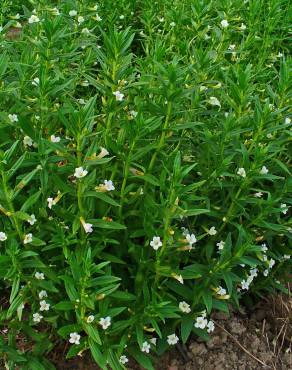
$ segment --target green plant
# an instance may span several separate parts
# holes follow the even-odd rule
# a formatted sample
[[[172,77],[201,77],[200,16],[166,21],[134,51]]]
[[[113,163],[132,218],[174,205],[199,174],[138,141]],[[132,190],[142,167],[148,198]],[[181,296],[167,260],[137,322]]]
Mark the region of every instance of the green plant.
[[[71,343],[67,358],[89,349],[101,368],[123,369],[130,355],[144,367],[152,370],[152,353],[160,354],[178,341],[186,342],[192,332],[207,340],[214,327],[210,315],[213,309],[228,312],[228,303],[238,306],[247,289],[256,295],[283,288],[291,265],[291,218],[288,211],[291,200],[291,179],[289,145],[291,125],[288,109],[291,102],[291,62],[286,41],[288,25],[288,1],[196,1],[121,2],[107,1],[96,7],[94,2],[64,0],[55,9],[55,2],[29,1],[21,6],[8,1],[2,2],[0,76],[1,111],[0,116],[0,271],[3,302],[0,313],[0,327],[9,332],[0,339],[0,350],[7,369],[17,364],[25,369],[54,369],[46,357],[60,337]],[[19,335],[27,337],[33,346],[19,351]]]

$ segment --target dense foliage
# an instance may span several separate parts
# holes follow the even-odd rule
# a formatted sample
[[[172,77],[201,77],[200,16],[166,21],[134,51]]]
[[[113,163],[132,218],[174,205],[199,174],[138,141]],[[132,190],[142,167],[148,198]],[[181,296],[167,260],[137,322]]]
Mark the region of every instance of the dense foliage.
[[[215,327],[210,315],[213,309],[228,312],[229,303],[237,306],[248,290],[251,297],[282,288],[291,265],[291,147],[289,154],[291,93],[291,60],[288,47],[288,0],[217,0],[99,1],[84,0],[40,1],[3,1],[0,6],[0,97],[0,303],[0,352],[7,368],[12,369],[15,364],[24,369],[55,369],[48,359],[51,350],[61,338],[70,344],[67,356],[71,357],[89,350],[101,368],[123,369],[131,356],[147,369],[152,369],[151,358],[178,342],[185,343],[192,332],[206,340]]]

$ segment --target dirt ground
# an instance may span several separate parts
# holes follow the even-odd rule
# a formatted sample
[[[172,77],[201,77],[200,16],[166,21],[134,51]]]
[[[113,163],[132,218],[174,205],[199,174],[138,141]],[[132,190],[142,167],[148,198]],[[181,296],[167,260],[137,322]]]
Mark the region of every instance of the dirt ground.
[[[292,370],[292,297],[280,296],[273,298],[268,298],[262,301],[250,312],[232,313],[230,317],[221,313],[214,314],[213,318],[216,328],[210,341],[206,343],[196,338],[191,339],[187,345],[178,347],[158,360],[155,366],[157,370],[255,370],[263,369],[284,370]],[[97,370],[98,366],[92,363],[88,355],[84,357],[65,362],[56,358],[55,363],[58,370]],[[139,370],[141,369],[136,363],[129,363],[128,370]]]

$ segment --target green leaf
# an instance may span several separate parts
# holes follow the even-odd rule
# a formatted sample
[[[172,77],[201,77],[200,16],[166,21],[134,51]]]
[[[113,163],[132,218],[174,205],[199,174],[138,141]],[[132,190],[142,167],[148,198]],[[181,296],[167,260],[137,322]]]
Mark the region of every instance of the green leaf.
[[[88,221],[95,227],[112,230],[122,230],[126,229],[126,226],[123,225],[113,221],[98,220],[94,219],[92,221],[92,219]]]
[[[117,207],[120,207],[120,205],[114,200],[109,196],[101,192],[100,192],[89,191],[84,193],[84,197],[94,197],[99,199],[105,202],[106,203],[110,204]]]
[[[189,315],[184,315],[181,322],[181,336],[183,343],[186,343],[191,333],[194,326],[194,322],[193,318]]]
[[[101,351],[98,345],[95,341],[90,338],[89,337],[88,344],[89,342],[89,347],[94,360],[102,369],[106,369],[107,358]]]
[[[90,324],[83,323],[83,327],[85,331],[92,340],[98,344],[102,345],[102,342],[99,335],[98,329],[93,326],[94,325],[88,325]]]

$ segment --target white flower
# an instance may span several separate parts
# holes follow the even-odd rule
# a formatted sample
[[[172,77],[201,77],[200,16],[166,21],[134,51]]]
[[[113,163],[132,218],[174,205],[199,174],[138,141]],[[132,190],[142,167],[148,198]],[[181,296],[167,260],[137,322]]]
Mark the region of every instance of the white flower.
[[[51,142],[56,143],[60,142],[61,138],[57,136],[53,135],[51,135],[50,138]]]
[[[244,168],[239,168],[237,172],[238,175],[244,178],[246,177],[246,172]]]
[[[28,136],[24,136],[23,143],[24,145],[31,146],[33,145],[33,140]]]
[[[27,221],[30,225],[34,225],[37,220],[34,214],[31,214],[27,220]]]
[[[154,236],[151,242],[150,241],[150,245],[154,250],[158,250],[162,245],[162,244],[161,240],[159,236]]]
[[[235,50],[236,45],[234,44],[230,44],[228,48],[228,50],[233,51]]]
[[[282,210],[282,212],[284,215],[287,214],[288,210],[289,207],[285,204],[282,203],[280,206],[280,207]]]
[[[221,107],[221,103],[220,102],[217,98],[212,96],[213,97],[210,97],[208,101],[210,105],[214,106],[218,106]]]
[[[7,240],[7,236],[5,232],[0,232],[0,241],[4,241]]]
[[[31,24],[40,22],[40,20],[37,15],[32,14],[28,20],[28,23]]]
[[[211,320],[210,320],[207,325],[207,332],[210,333],[214,331],[215,327],[214,322]]]
[[[119,18],[120,19],[122,20],[126,17],[124,15],[120,15]]]
[[[241,286],[243,290],[248,290],[249,288],[250,282],[247,280],[242,280],[241,282]]]
[[[40,82],[40,79],[37,77],[33,79],[32,84],[34,86],[38,86]]]
[[[284,254],[283,257],[284,260],[288,260],[292,257],[290,255]]]
[[[146,341],[142,344],[142,346],[141,351],[144,352],[148,353],[150,352],[150,348],[151,348],[149,343]]]
[[[107,191],[111,191],[115,190],[115,188],[113,184],[112,180],[104,180],[104,187]]]
[[[220,23],[222,28],[227,28],[229,25],[228,21],[224,19],[224,21],[223,19]]]
[[[110,154],[109,153],[106,148],[101,147],[101,151],[97,157],[99,159],[101,159],[106,156]]]
[[[124,98],[124,93],[123,95],[120,91],[116,90],[118,91],[113,92],[113,95],[115,95],[117,101],[122,101]]]
[[[123,356],[120,356],[119,361],[121,364],[125,364],[129,361],[127,357],[125,355],[121,355]]]
[[[196,244],[197,240],[194,234],[187,234],[186,237],[186,239],[190,246],[192,246],[195,242]]]
[[[263,251],[264,253],[268,251],[268,248],[264,242],[261,246],[262,253]]]
[[[77,167],[79,168],[75,168],[75,171],[74,176],[77,178],[81,178],[85,177],[88,173],[88,171],[83,169],[83,167]]]
[[[286,117],[284,123],[286,124],[290,124],[291,123],[291,119],[288,117]]]
[[[247,26],[246,28],[246,25],[243,23],[242,22],[239,28],[240,31],[242,31],[246,30]]]
[[[93,322],[95,317],[93,316],[95,315],[90,315],[88,316],[86,321],[88,322],[86,323],[92,323]]]
[[[81,336],[78,333],[74,332],[72,333],[70,333],[70,337],[69,342],[72,344],[80,345],[78,344],[80,344],[80,340]]]
[[[42,299],[48,296],[46,291],[45,290],[41,290],[38,295],[40,300],[41,299]]]
[[[25,235],[24,238],[23,243],[26,244],[33,242],[32,241],[32,233],[29,233]]]
[[[14,122],[18,122],[18,118],[17,114],[9,114],[8,117],[11,122],[14,123]]]
[[[89,233],[93,232],[93,228],[92,227],[93,225],[89,223],[83,222],[82,221],[82,225],[86,233]]]
[[[83,99],[77,99],[78,103],[82,105],[85,105],[86,103],[87,102]]]
[[[99,320],[99,324],[101,325],[104,330],[106,330],[111,324],[111,318],[108,316],[104,318],[102,318]]]
[[[77,11],[76,10],[72,10],[70,11],[69,12],[69,16],[74,17],[77,15]]]
[[[83,28],[81,32],[82,33],[86,35],[89,35],[90,33],[89,29],[87,28]],[[88,80],[86,85],[80,84],[83,86],[89,86]]]
[[[213,226],[208,230],[208,234],[212,236],[216,235],[217,233],[217,231],[215,227]]]
[[[149,340],[151,344],[153,344],[155,347],[157,343],[157,338],[154,337]]]
[[[59,11],[56,7],[52,9],[51,10],[53,15],[57,16],[61,14],[60,13]]]
[[[190,313],[191,311],[190,305],[184,301],[183,301],[179,303],[179,309],[184,313]]]
[[[169,345],[174,345],[178,343],[179,339],[176,335],[175,333],[167,336],[167,341]]]
[[[184,281],[182,275],[172,274],[173,278],[180,282],[182,284],[184,284]]]
[[[269,272],[268,268],[267,270],[266,268],[263,272],[263,274],[266,278],[268,276]]]
[[[221,296],[225,296],[227,292],[226,293],[226,289],[222,288],[224,287],[219,286],[216,292],[217,292],[217,294]]]
[[[253,276],[253,278],[258,276],[258,269],[256,268],[254,268],[250,270],[250,274],[252,278]]]
[[[225,244],[225,242],[223,241],[221,241],[217,243],[216,244],[217,248],[218,246],[218,250],[222,250],[224,248]]]
[[[176,25],[176,23],[175,22],[171,22],[170,25],[170,27],[175,27]]]
[[[259,198],[261,198],[263,194],[262,192],[256,192],[254,195],[254,197]]]
[[[270,259],[269,264],[269,269],[272,269],[275,264],[275,260],[274,259]]]
[[[50,304],[48,303],[44,300],[40,301],[40,311],[48,311],[50,308]]]
[[[102,19],[97,13],[94,18],[96,21],[100,22]]]
[[[48,207],[49,208],[51,209],[54,204],[55,206],[56,202],[53,198],[49,197],[48,199],[47,197]]]
[[[208,321],[205,317],[201,316],[200,316],[196,318],[196,321],[194,325],[196,328],[205,329],[206,325],[207,327]]]
[[[43,316],[42,315],[38,313],[34,313],[33,316],[33,321],[37,323],[39,323],[43,318]]]
[[[262,175],[266,175],[269,171],[266,166],[263,166],[260,171],[261,176]]]
[[[38,272],[36,272],[35,275],[34,275],[37,280],[44,280],[45,278],[44,273]]]
[[[82,24],[85,20],[83,16],[78,16],[77,20],[79,24]]]
[[[138,114],[139,113],[134,110],[131,110],[129,113],[131,117],[131,119],[133,119],[137,117]]]

